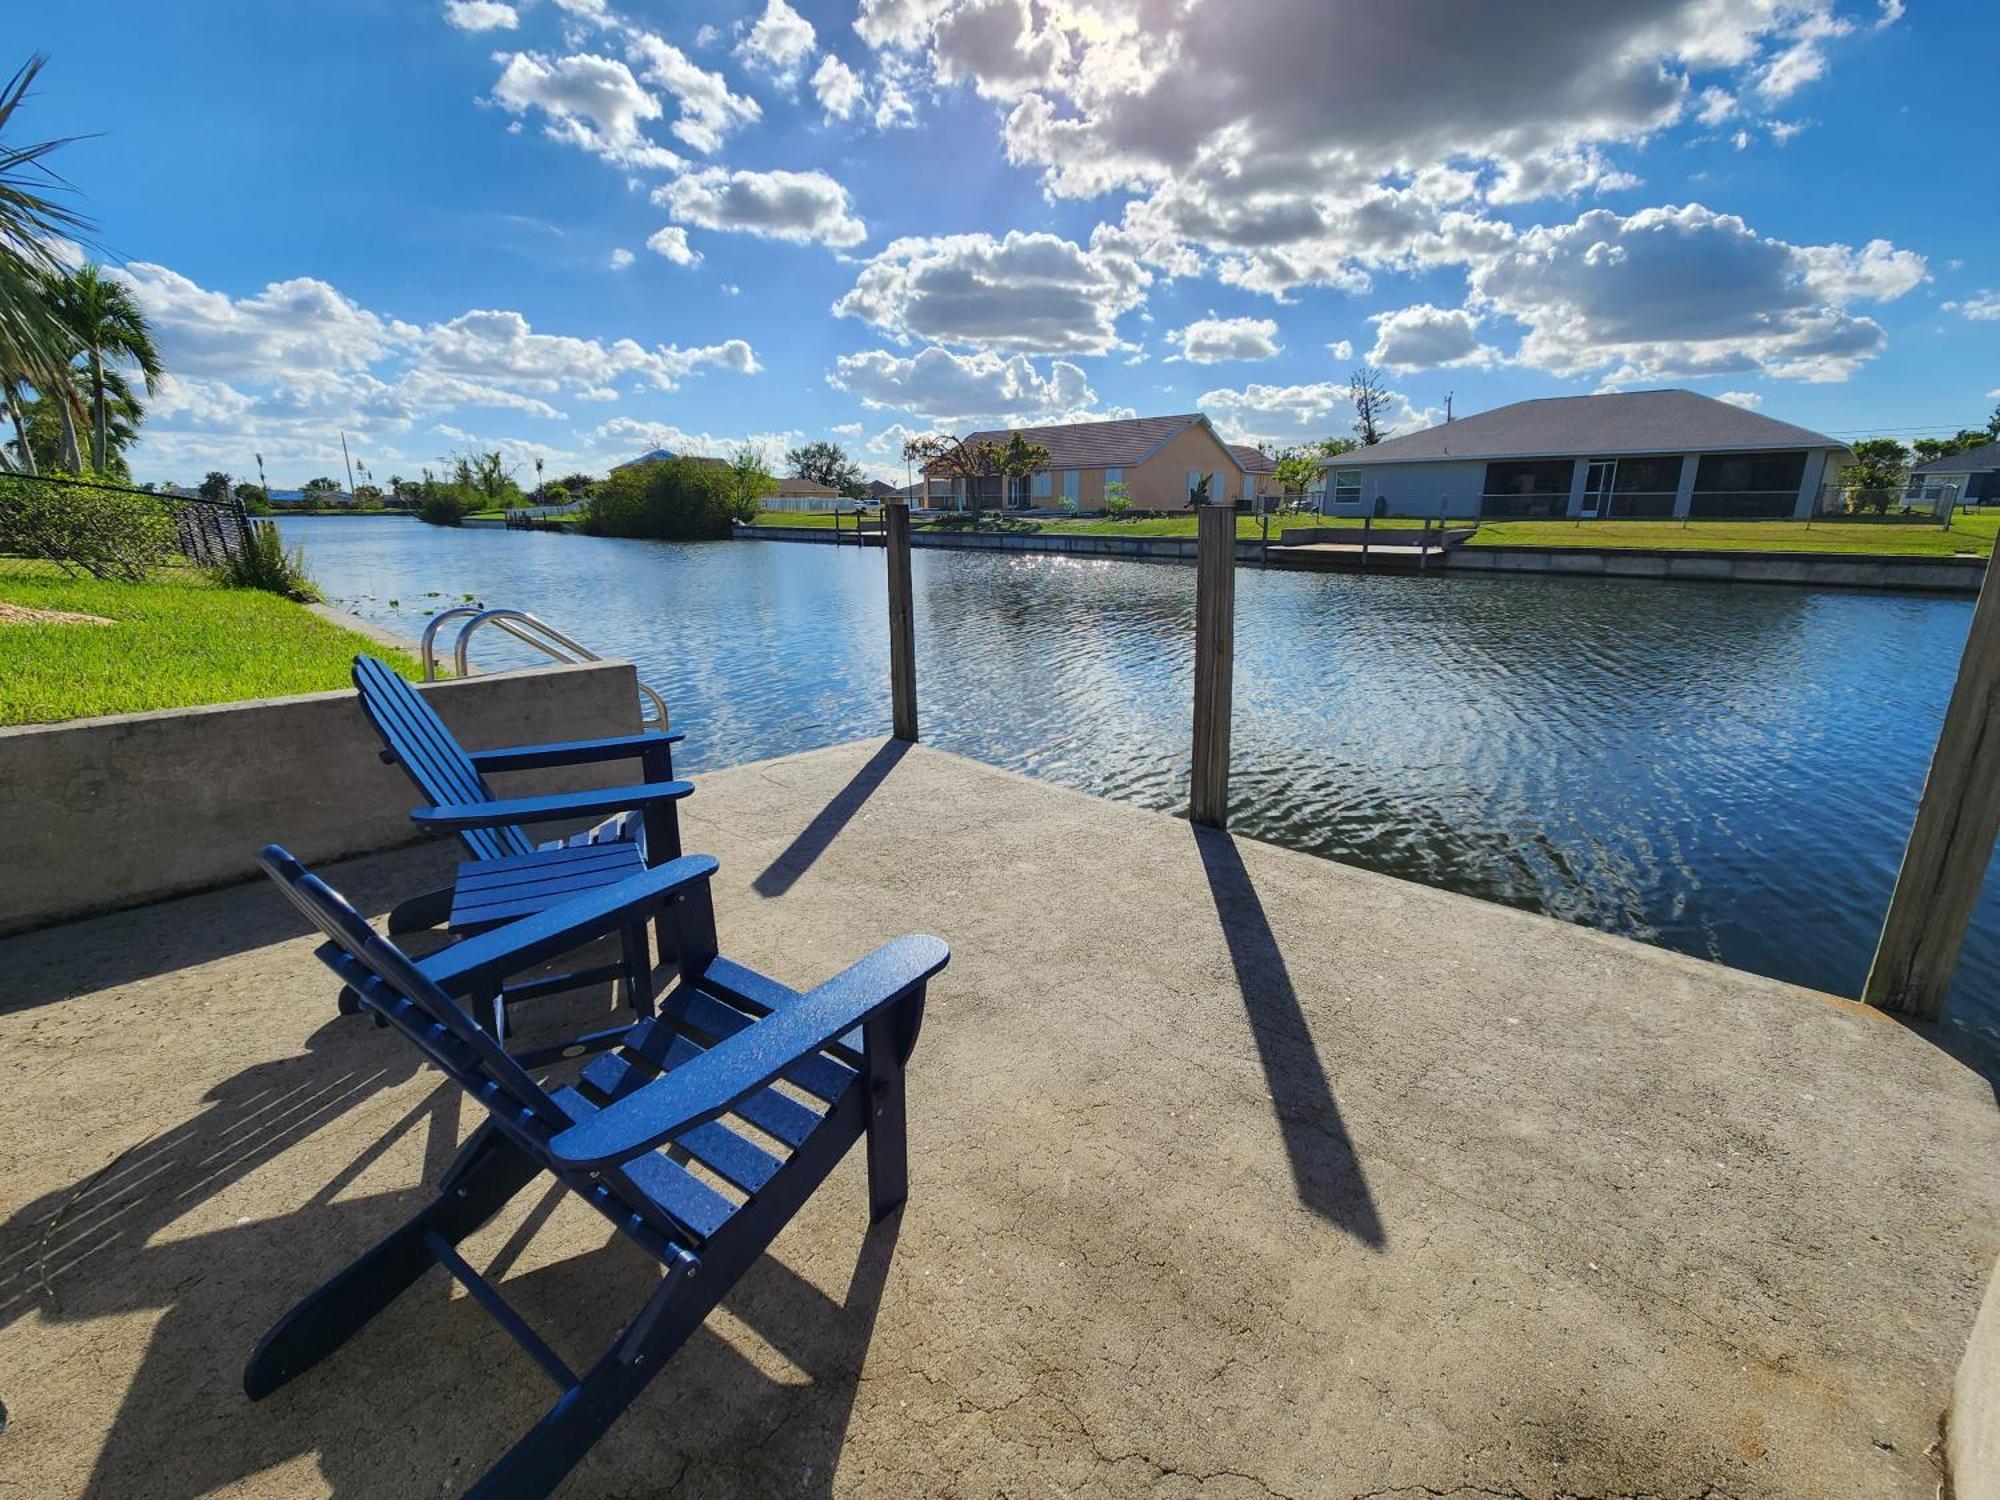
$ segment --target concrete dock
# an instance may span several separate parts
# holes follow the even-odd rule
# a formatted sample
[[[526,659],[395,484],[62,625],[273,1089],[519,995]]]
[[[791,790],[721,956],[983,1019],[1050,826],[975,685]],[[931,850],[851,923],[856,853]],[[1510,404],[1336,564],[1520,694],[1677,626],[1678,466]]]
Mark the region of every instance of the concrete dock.
[[[724,951],[796,985],[818,981],[892,934],[925,928],[953,944],[912,1064],[912,1196],[900,1220],[869,1235],[857,1153],[565,1485],[564,1496],[1328,1497],[1935,1496],[1939,1477],[1929,1450],[2000,1239],[2000,1121],[1991,1084],[1923,1032],[1830,997],[1103,802],[936,752],[869,742],[704,775],[686,813],[688,847],[716,853]],[[250,884],[0,941],[0,1402],[0,1496],[455,1495],[544,1409],[553,1388],[471,1302],[436,1273],[327,1364],[255,1407],[239,1393],[243,1358],[278,1313],[410,1212],[473,1117],[390,1033],[333,1014],[333,984],[276,894]],[[568,1359],[596,1352],[652,1274],[588,1209],[531,1191],[469,1247]],[[450,865],[437,844],[334,866],[328,878],[376,914]]]

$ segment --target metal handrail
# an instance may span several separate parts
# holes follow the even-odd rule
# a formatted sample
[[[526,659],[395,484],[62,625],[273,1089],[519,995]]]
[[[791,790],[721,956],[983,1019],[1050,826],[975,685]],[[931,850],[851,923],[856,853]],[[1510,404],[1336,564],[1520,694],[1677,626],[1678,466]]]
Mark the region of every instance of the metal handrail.
[[[461,617],[470,617],[459,631],[452,649],[455,675],[469,676],[469,646],[472,636],[483,626],[491,625],[558,662],[571,663],[604,660],[600,655],[528,611],[508,608],[487,609],[476,606],[458,606],[441,612],[426,624],[419,646],[425,682],[437,680],[436,640],[446,622]],[[642,729],[663,732],[669,727],[668,707],[662,694],[643,680],[636,682],[642,703],[651,705],[653,718],[642,718]]]

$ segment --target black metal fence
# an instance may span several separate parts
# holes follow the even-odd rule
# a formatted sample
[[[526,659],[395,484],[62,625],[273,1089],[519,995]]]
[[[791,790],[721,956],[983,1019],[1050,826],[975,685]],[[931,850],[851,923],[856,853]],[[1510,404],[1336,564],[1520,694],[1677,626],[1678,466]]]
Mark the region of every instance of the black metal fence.
[[[252,521],[243,502],[233,497],[219,501],[202,497],[111,484],[64,475],[35,475],[0,469],[0,488],[19,486],[30,493],[39,491],[42,498],[58,500],[67,491],[133,497],[158,506],[173,524],[173,545],[188,562],[201,566],[221,566],[252,542]]]

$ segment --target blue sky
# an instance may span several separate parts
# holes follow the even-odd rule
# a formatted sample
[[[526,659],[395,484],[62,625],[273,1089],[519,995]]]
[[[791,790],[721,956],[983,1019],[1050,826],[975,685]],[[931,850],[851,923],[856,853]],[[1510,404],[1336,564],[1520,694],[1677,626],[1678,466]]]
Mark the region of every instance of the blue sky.
[[[2000,24],[1991,3],[1878,0],[1547,0],[1533,7],[1216,0],[875,0],[670,7],[643,0],[331,0],[315,5],[189,2],[42,8],[16,47],[52,54],[26,121],[31,134],[86,134],[58,159],[159,329],[171,376],[133,463],[142,479],[252,472],[261,451],[275,485],[338,471],[339,433],[380,480],[474,446],[596,470],[657,444],[695,452],[834,436],[879,474],[900,476],[902,436],[937,429],[1202,409],[1233,436],[1282,442],[1346,430],[1345,376],[1364,357],[1386,367],[1403,427],[1531,396],[1677,383],[1843,436],[1971,426],[2000,399],[2000,214],[1992,207],[1989,66]]]

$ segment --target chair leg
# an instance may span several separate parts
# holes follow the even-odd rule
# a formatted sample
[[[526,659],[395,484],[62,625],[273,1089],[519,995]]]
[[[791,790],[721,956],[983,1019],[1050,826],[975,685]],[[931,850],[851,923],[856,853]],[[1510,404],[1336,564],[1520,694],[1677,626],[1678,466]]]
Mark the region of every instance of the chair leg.
[[[443,923],[449,916],[454,893],[453,888],[447,887],[421,894],[399,903],[390,910],[387,923],[388,932],[392,936],[431,929]]]
[[[670,1272],[632,1324],[583,1378],[566,1390],[544,1417],[465,1493],[464,1500],[538,1500],[554,1489],[603,1435],[702,1322],[729,1285],[729,1277],[698,1281],[685,1267]]]
[[[655,1014],[651,951],[645,924],[640,923],[621,930],[621,941],[630,1005],[635,1014],[643,1019]]]
[[[896,1044],[894,1011],[880,1012],[864,1026],[864,1046],[869,1113],[866,1126],[871,1222],[879,1223],[903,1204],[908,1194],[907,1131],[903,1067]]]
[[[431,1232],[453,1245],[474,1232],[538,1175],[538,1165],[486,1126],[472,1138],[447,1173],[439,1197],[363,1256],[293,1307],[263,1336],[245,1368],[244,1389],[251,1400],[262,1399],[330,1355],[436,1263],[424,1239]]]

